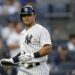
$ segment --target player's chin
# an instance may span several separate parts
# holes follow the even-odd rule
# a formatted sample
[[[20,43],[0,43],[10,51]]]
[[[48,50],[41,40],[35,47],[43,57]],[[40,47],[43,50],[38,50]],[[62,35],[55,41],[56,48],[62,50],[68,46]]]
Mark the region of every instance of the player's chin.
[[[25,22],[24,21],[25,25],[30,26],[32,24],[29,22]]]

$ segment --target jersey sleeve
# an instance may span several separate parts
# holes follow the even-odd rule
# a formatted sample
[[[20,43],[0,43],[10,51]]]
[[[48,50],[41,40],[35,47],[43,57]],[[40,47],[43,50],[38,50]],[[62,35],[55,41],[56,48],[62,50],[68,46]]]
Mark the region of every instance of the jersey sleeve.
[[[42,30],[41,34],[40,37],[41,35],[40,39],[40,43],[42,47],[46,44],[51,44],[49,45],[53,44],[51,42],[51,38],[49,33],[48,30],[44,29],[46,30]]]

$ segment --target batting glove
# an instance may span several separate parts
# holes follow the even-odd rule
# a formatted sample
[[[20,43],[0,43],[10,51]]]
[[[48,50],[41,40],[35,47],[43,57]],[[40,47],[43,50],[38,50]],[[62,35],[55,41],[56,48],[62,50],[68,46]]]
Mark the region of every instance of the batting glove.
[[[19,61],[24,62],[28,61],[33,58],[34,58],[34,54],[32,53],[26,53],[19,56]]]
[[[14,63],[13,59],[12,58],[8,59],[4,59],[6,58],[0,60],[0,64],[1,66],[5,65],[9,65],[9,63]]]

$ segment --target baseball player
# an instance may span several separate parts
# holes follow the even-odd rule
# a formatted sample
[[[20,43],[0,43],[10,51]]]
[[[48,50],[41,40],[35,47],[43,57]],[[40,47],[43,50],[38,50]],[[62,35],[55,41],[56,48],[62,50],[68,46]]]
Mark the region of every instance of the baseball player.
[[[49,75],[49,71],[47,63],[47,57],[49,52],[51,52],[52,48],[51,40],[50,35],[47,29],[45,28],[41,25],[37,23],[36,23],[35,19],[36,21],[36,15],[35,11],[31,5],[27,5],[25,6],[21,9],[21,13],[20,16],[21,20],[25,26],[25,29],[21,32],[20,43],[20,48],[21,52],[16,56],[12,58],[8,59],[2,59],[1,62],[6,61],[6,62],[10,62],[14,63],[19,62],[20,66],[18,73],[18,75]]]

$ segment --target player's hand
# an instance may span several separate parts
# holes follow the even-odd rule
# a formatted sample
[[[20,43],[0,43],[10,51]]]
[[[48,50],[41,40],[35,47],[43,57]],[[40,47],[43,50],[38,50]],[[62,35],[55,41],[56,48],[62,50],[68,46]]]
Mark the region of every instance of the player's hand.
[[[24,53],[26,54],[21,54],[19,57],[19,61],[24,62],[28,61],[33,58],[34,58],[34,54],[32,53]]]

